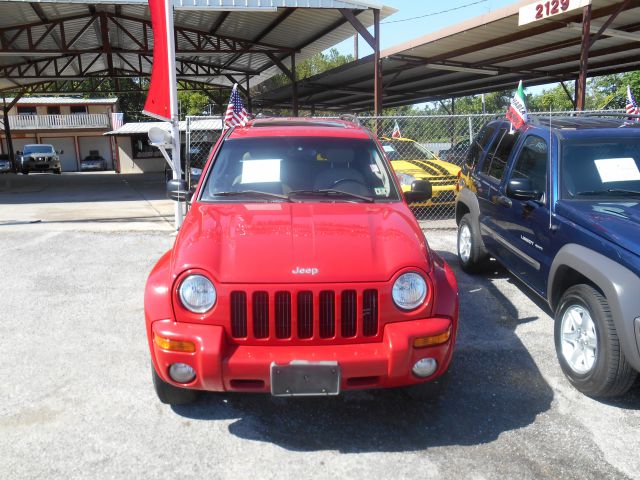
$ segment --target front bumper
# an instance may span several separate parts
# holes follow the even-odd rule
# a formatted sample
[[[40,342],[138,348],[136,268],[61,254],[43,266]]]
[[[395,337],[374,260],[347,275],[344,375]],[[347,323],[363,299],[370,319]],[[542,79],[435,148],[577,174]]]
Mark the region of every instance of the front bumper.
[[[59,169],[60,167],[60,160],[38,160],[30,159],[28,160],[22,160],[21,164],[23,170],[36,171],[41,171]]]
[[[224,328],[220,326],[183,323],[177,323],[170,320],[160,320],[152,323],[149,339],[153,362],[157,373],[165,382],[192,389],[215,391],[243,391],[270,392],[270,365],[274,362],[279,365],[288,364],[294,360],[338,362],[341,372],[341,390],[404,386],[431,380],[446,372],[451,360],[455,338],[454,326],[450,319],[437,317],[418,320],[385,324],[382,342],[342,345],[274,346],[256,346],[227,344]],[[196,372],[196,378],[190,384],[177,384],[168,375],[169,365],[180,362],[190,365]],[[175,340],[195,342],[196,351],[192,353],[168,351],[161,348],[152,340],[154,335]],[[436,372],[428,378],[418,378],[411,373],[412,366],[421,358],[434,358],[438,364]],[[421,348],[413,348],[413,340],[417,337],[437,335],[451,329],[451,336],[445,344]]]
[[[456,183],[444,185],[432,185],[432,197],[426,201],[421,202],[409,203],[410,207],[423,207],[446,206],[455,205],[456,189]],[[410,191],[412,187],[403,187],[403,191]],[[424,178],[424,180],[429,180],[428,178]]]

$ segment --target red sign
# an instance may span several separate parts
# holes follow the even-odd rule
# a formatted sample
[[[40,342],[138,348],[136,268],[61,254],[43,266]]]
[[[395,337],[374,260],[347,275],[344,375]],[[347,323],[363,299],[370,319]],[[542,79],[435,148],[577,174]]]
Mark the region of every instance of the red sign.
[[[143,112],[159,119],[171,121],[172,117],[171,106],[171,88],[175,88],[171,85],[169,68],[175,69],[175,65],[169,65],[169,43],[168,34],[173,35],[173,31],[169,32],[168,25],[169,15],[173,15],[170,2],[165,0],[149,0],[149,4],[154,42],[152,71],[149,89]]]

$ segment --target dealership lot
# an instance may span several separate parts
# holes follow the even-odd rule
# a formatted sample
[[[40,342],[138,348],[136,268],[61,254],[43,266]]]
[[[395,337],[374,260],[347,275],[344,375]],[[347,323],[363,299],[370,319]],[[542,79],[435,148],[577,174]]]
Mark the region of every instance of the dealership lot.
[[[437,404],[421,404],[396,391],[355,392],[332,398],[283,400],[263,395],[208,394],[193,406],[171,408],[158,402],[153,391],[143,318],[142,298],[145,279],[157,258],[173,244],[172,203],[164,198],[161,175],[65,174],[0,177],[0,264],[2,268],[0,327],[3,351],[0,366],[0,465],[4,478],[180,478],[297,477],[330,478],[640,478],[640,383],[623,398],[602,403],[583,396],[568,385],[556,361],[552,337],[553,321],[542,304],[499,267],[485,277],[471,277],[457,269],[454,229],[426,229],[429,242],[456,270],[461,296],[460,330],[449,388]]]

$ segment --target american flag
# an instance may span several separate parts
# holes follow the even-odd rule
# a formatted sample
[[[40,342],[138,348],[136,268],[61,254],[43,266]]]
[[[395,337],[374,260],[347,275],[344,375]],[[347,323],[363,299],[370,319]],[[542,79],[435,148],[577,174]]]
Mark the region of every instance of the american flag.
[[[224,129],[230,128],[237,125],[244,126],[249,120],[249,115],[244,106],[241,98],[237,90],[237,82],[232,89],[229,103],[226,112],[224,120]]]
[[[627,87],[627,97],[626,110],[627,114],[637,115],[640,114],[640,108],[637,103],[632,93],[629,84]],[[637,122],[640,119],[636,119]]]
[[[111,113],[111,116],[112,130],[116,130],[121,127],[123,126],[123,113]]]

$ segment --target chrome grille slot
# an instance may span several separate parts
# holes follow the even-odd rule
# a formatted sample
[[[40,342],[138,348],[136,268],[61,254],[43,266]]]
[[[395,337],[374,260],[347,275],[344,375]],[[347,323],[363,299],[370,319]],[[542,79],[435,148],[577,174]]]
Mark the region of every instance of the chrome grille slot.
[[[263,291],[258,291],[253,293],[252,299],[253,315],[253,331],[254,337],[260,339],[269,337],[269,302],[268,293]]]
[[[376,289],[318,290],[278,290],[269,292],[261,290],[230,291],[229,298],[230,336],[241,341],[264,340],[281,341],[317,339],[324,342],[345,339],[355,340],[375,337],[380,334],[380,306],[379,291]]]
[[[298,292],[297,301],[297,332],[298,338],[302,339],[311,338],[313,335],[313,293],[309,291]]]
[[[231,332],[233,337],[237,338],[246,337],[247,335],[247,311],[246,292],[231,292],[230,296],[231,326]]]
[[[363,336],[376,336],[378,329],[378,294],[377,290],[365,290],[363,296],[363,306],[362,310],[363,326]]]
[[[321,338],[330,338],[335,336],[335,293],[332,291],[320,291],[319,310],[319,327],[320,331],[319,333]]]
[[[277,338],[282,339],[291,337],[291,296],[290,292],[276,292],[275,297],[275,333]]]
[[[341,337],[355,337],[357,330],[357,295],[355,290],[344,290],[341,295]]]

